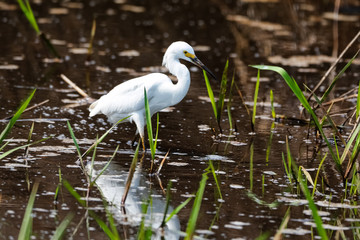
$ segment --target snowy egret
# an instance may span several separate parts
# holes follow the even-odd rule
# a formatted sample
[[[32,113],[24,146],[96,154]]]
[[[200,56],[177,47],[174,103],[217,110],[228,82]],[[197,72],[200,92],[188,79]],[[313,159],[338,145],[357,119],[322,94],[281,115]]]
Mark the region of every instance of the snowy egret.
[[[166,67],[170,73],[177,77],[178,81],[175,85],[167,75],[160,73],[153,73],[140,77],[132,79],[118,85],[107,94],[103,96],[98,100],[91,104],[89,109],[91,117],[97,114],[101,113],[107,116],[109,122],[114,123],[126,117],[131,116],[125,121],[135,122],[137,129],[137,133],[139,133],[142,140],[143,147],[144,149],[144,128],[146,124],[144,97],[144,87],[146,90],[151,116],[164,108],[175,105],[181,101],[187,93],[190,85],[190,73],[187,67],[180,62],[180,59],[185,60],[194,64],[209,73],[212,77],[216,79],[213,73],[197,58],[193,49],[188,43],[182,41],[178,41],[172,43],[165,52],[163,59],[162,65]]]

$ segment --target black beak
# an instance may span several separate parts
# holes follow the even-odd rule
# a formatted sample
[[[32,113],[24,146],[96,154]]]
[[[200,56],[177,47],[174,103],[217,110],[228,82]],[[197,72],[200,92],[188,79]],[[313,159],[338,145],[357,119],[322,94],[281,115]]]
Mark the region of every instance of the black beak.
[[[212,77],[216,80],[218,79],[215,76],[203,63],[195,56],[194,58],[191,58],[192,63],[204,70]]]

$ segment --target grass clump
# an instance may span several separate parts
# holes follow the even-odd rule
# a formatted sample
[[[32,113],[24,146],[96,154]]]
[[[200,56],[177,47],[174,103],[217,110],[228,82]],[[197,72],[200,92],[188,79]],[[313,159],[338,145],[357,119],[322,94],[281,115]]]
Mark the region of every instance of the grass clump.
[[[157,142],[158,138],[159,122],[159,113],[157,113],[157,126],[156,130],[155,139],[154,137],[152,127],[151,119],[151,115],[149,103],[148,101],[146,89],[144,87],[144,98],[145,104],[146,122],[148,135],[152,161],[151,168],[151,170],[152,172],[153,164],[155,157]]]
[[[20,8],[24,14],[26,18],[30,24],[42,41],[50,51],[56,58],[61,58],[60,56],[53,45],[43,32],[42,33],[38,25],[34,14],[30,4],[29,1],[30,0],[17,0],[18,4],[19,4]]]
[[[223,71],[222,78],[220,85],[220,88],[218,101],[215,100],[214,94],[210,83],[205,70],[203,70],[203,73],[207,89],[208,95],[210,99],[214,115],[219,129],[220,133],[222,133],[221,122],[221,118],[224,107],[224,104],[226,96],[228,77],[228,70],[229,60],[227,60]],[[229,94],[229,100],[231,97],[231,91]],[[233,83],[232,81],[231,88],[232,90]],[[230,105],[228,105],[228,109],[229,111]],[[230,122],[230,117],[229,120]]]

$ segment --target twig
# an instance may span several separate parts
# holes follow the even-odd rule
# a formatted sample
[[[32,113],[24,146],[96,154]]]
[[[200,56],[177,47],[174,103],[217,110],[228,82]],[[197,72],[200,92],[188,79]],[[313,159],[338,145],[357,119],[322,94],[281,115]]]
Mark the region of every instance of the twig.
[[[73,82],[63,74],[60,75],[62,79],[78,92],[79,94],[85,98],[89,98],[89,95],[84,91],[80,88]]]
[[[342,52],[336,60],[330,67],[325,74],[321,79],[317,85],[315,87],[310,93],[309,97],[307,98],[308,102],[312,96],[315,92],[322,84],[340,60],[347,51],[354,43],[360,35],[360,30],[356,35],[350,42]]]
[[[32,106],[24,110],[23,113],[24,113],[40,106],[50,101],[49,100],[49,99],[45,100],[44,101],[37,104],[35,104]],[[5,118],[1,119],[4,120],[9,120],[15,115],[10,115],[12,116],[9,116]]]
[[[332,103],[340,102],[344,101],[348,99],[355,98],[357,97],[357,94],[355,94],[345,97],[337,98],[327,102],[323,103],[322,105],[326,106],[327,105],[334,104]]]
[[[170,148],[168,151],[161,162],[158,169],[156,173],[156,175],[160,175],[159,174],[166,159],[170,151]]]

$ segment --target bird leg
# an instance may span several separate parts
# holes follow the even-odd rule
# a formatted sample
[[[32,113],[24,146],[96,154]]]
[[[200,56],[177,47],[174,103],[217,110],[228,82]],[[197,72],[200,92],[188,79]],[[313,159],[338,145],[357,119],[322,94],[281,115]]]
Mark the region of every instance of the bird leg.
[[[142,144],[143,148],[143,152],[147,151],[146,150],[145,148],[144,137],[141,137]]]

